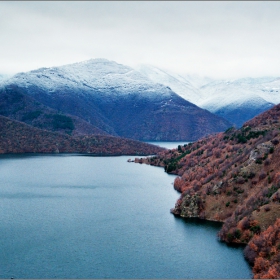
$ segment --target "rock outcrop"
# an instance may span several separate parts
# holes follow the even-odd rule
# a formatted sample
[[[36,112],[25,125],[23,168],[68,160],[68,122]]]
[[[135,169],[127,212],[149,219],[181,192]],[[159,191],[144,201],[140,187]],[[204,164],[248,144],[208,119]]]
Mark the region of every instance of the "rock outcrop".
[[[254,267],[253,271],[256,277],[270,275],[274,278],[280,278],[280,235],[278,226],[273,226],[280,217],[280,114],[280,104],[246,123],[241,129],[230,128],[225,132],[203,138],[193,143],[186,144],[175,149],[164,151],[153,157],[150,157],[142,161],[152,165],[163,166],[166,172],[179,175],[174,182],[174,188],[182,194],[171,211],[175,215],[187,218],[195,217],[210,220],[224,222],[218,234],[220,240],[231,243],[249,244],[251,249],[245,249],[245,256],[250,259]],[[269,271],[269,266],[273,267],[273,271]],[[275,236],[271,240],[269,236]],[[262,239],[257,238],[260,234]],[[267,244],[271,244],[267,249]]]

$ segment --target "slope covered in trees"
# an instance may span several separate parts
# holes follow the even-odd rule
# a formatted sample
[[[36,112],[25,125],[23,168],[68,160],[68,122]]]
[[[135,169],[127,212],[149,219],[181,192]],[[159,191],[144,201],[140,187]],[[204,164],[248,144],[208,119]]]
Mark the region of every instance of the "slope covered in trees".
[[[162,148],[152,145],[133,140],[117,137],[102,135],[80,136],[75,137],[56,132],[52,132],[36,128],[21,122],[15,121],[0,115],[0,154],[7,153],[83,153],[97,155],[147,155],[156,153],[163,150]]]
[[[26,94],[25,90],[13,84],[7,87],[0,88],[0,115],[16,120],[20,121],[35,127],[56,132],[60,132],[75,136],[76,135],[87,135],[91,134],[108,135],[107,133],[76,116],[65,114],[57,110],[52,109],[35,100],[34,98]]]
[[[280,246],[280,219],[278,218],[275,223],[270,226],[264,231],[259,234],[254,236],[245,249],[245,256],[249,262],[253,264],[253,271],[255,275],[254,279],[255,278],[268,279],[279,279]]]
[[[253,272],[256,278],[263,277],[280,278],[280,272],[280,236],[277,230],[278,226],[277,218],[280,218],[280,167],[279,163],[280,157],[280,104],[247,122],[239,130],[232,128],[222,133],[202,138],[196,142],[187,144],[176,149],[164,151],[156,156],[135,161],[164,167],[166,172],[180,175],[174,180],[174,188],[182,193],[172,211],[175,215],[187,218],[191,217],[224,222],[218,236],[224,242],[249,244],[245,251],[245,256],[254,266]],[[274,239],[267,239],[268,232]]]
[[[58,67],[40,69],[24,73],[20,73],[2,83],[2,91],[7,92],[12,95],[14,89],[35,101],[64,115],[72,115],[85,122],[92,128],[98,129],[111,135],[146,141],[177,141],[184,140],[193,141],[210,133],[222,131],[231,126],[231,123],[185,100],[167,87],[153,82],[132,68],[110,61],[102,59],[97,59]],[[5,108],[1,114],[18,120],[27,122],[26,116],[30,124],[35,126],[42,125],[45,129],[57,130],[56,127],[52,128],[49,119],[44,118],[45,114],[38,114],[42,110],[33,108],[28,113],[28,108],[24,111],[14,112],[14,101],[6,98]],[[11,112],[4,111],[12,106]],[[7,101],[12,101],[11,106]],[[15,107],[16,110],[21,107]]]

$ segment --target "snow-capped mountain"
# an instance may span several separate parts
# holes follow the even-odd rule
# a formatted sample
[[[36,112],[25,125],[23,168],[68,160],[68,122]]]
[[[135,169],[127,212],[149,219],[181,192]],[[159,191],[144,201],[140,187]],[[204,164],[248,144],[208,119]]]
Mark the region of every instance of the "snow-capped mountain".
[[[256,80],[255,86],[258,95],[267,101],[272,103],[275,104],[279,104],[280,102],[280,77],[271,77],[273,78],[260,79],[261,82],[258,83]]]
[[[104,59],[92,59],[90,60],[58,67],[47,68],[43,68],[25,73],[17,74],[12,78],[5,82],[10,83],[16,82],[20,86],[28,88],[32,84],[50,92],[64,88],[79,89],[90,90],[88,89],[98,90],[102,90],[102,94],[108,94],[110,95],[118,93],[122,95],[141,90],[141,94],[152,97],[155,92],[160,91],[163,95],[170,96],[171,91],[161,84],[156,84],[152,81],[148,79],[140,73],[130,67],[119,64],[115,62]]]
[[[246,121],[267,110],[280,102],[280,93],[277,97],[277,86],[270,84],[275,82],[278,78],[261,78],[257,79],[249,78],[245,78],[241,79],[228,81],[222,81],[212,82],[201,87],[200,89],[203,96],[204,97],[197,105],[225,118],[234,123],[239,127]]]
[[[198,80],[194,81],[190,81],[182,76],[167,70],[162,70],[156,67],[149,65],[140,65],[136,67],[138,71],[149,79],[157,83],[159,83],[169,87],[175,92],[182,97],[188,101],[195,104],[199,103],[202,98],[201,91],[200,93],[199,89],[193,84],[198,83]]]
[[[63,113],[75,115],[102,130],[113,135],[144,140],[193,140],[210,133],[223,131],[231,125],[229,122],[187,101],[166,86],[155,82],[130,67],[103,59],[94,59],[59,67],[43,68],[25,73],[19,73],[2,83],[2,87],[9,88],[14,84],[28,95],[44,105]]]
[[[271,77],[255,78],[245,78],[234,80],[215,80],[208,78],[203,78],[191,75],[181,76],[168,71],[164,71],[152,66],[142,65],[137,68],[143,75],[156,82],[161,83],[169,87],[180,96],[202,108],[209,110],[209,111],[225,118],[239,127],[246,121],[252,118],[262,112],[270,108],[274,105],[280,103],[280,78]]]
[[[277,105],[280,101],[280,95],[278,91],[280,92],[280,78],[266,77],[268,78],[262,78],[256,79],[250,78],[245,78],[236,80],[226,81],[217,81],[209,83],[199,88],[204,98],[198,103],[201,107],[202,106],[211,108],[211,110],[215,110],[220,107],[218,102],[211,101],[215,99],[220,99],[220,104],[224,105],[228,105],[238,100],[253,100],[253,105],[257,105],[260,101],[261,104],[263,101],[272,103]]]
[[[0,83],[11,77],[11,75],[4,74],[0,74]]]

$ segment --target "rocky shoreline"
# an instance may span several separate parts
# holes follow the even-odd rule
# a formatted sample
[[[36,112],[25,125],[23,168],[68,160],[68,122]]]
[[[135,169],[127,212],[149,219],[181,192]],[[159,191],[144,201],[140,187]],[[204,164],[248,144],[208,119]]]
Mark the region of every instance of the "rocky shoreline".
[[[246,123],[239,129],[232,128],[222,133],[206,137],[199,140],[174,149],[161,152],[155,156],[146,158],[136,158],[134,163],[143,163],[163,167],[167,173],[178,175],[174,181],[174,188],[182,194],[170,212],[183,218],[197,218],[205,220],[223,222],[222,227],[218,234],[220,240],[230,244],[247,244],[243,254],[252,267],[254,278],[280,278],[280,168],[279,164],[280,154],[280,105],[278,105]]]

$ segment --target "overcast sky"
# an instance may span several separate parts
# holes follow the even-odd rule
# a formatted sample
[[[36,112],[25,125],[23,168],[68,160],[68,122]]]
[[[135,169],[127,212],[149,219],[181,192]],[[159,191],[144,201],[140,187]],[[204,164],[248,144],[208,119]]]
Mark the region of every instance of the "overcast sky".
[[[153,1],[87,1],[83,2],[67,1],[50,1],[46,2],[36,1],[0,1],[0,73],[4,74],[21,72],[44,67],[58,66],[94,58],[104,58],[133,67],[138,64],[148,64],[182,74],[195,74],[217,78],[229,78],[269,76],[280,76],[280,1],[252,1],[215,2],[201,1]]]

